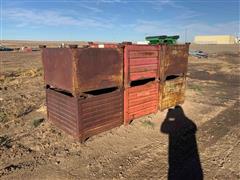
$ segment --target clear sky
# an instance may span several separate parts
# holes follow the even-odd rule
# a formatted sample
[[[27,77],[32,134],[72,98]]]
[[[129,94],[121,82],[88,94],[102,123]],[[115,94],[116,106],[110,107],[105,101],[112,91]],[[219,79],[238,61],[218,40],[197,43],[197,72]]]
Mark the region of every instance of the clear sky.
[[[94,0],[90,1],[64,0],[1,0],[1,39],[36,40],[72,40],[95,41],[111,41],[115,42],[126,41],[142,41],[146,35],[180,35],[182,41],[192,41],[195,35],[229,34],[234,35],[239,35],[239,0],[204,0],[188,1],[158,0],[154,1],[140,0]]]

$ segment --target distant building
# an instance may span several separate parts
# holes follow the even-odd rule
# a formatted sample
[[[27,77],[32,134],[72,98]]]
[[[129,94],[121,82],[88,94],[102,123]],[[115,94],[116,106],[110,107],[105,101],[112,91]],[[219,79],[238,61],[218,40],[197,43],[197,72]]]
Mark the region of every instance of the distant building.
[[[236,42],[236,38],[234,36],[228,35],[210,35],[206,36],[195,36],[194,41],[194,43],[199,44],[235,44]]]

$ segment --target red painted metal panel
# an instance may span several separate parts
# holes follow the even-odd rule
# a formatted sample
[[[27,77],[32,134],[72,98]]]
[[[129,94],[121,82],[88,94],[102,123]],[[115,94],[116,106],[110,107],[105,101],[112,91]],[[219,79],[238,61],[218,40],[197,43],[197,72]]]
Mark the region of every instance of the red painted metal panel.
[[[160,63],[159,60],[160,58],[159,53],[160,53],[158,45],[124,45],[124,83],[125,87],[128,87],[131,81],[146,79],[151,78],[158,78],[159,74],[159,67]]]
[[[187,73],[188,60],[189,48],[189,43],[184,44],[166,45],[161,45],[160,48],[161,59],[160,74],[160,78],[163,82],[165,80],[167,76],[174,75],[183,75]]]
[[[83,93],[89,91],[108,88],[113,87],[117,87],[122,88],[123,84],[123,52],[121,48],[55,48],[44,48],[42,51],[42,58],[44,70],[44,76],[46,84],[51,86],[71,93],[75,96],[79,96]]]
[[[158,60],[155,59],[157,58],[144,58],[140,59],[133,59],[129,62],[130,66],[139,65],[143,65],[143,66],[147,65],[158,64]]]
[[[148,65],[134,65],[130,66],[130,73],[145,72],[146,68],[150,71],[156,72],[157,70],[156,64],[152,64]]]
[[[78,140],[83,141],[87,138],[96,134],[113,128],[119,126],[123,123],[123,91],[119,89],[108,92],[103,94],[95,95],[91,95],[85,98],[78,98],[64,94],[64,93],[56,91],[52,89],[46,89],[47,97],[47,106],[48,118],[51,122],[64,131],[71,135]]]
[[[149,71],[147,72],[137,72],[131,73],[131,81],[133,81],[141,79],[147,79],[149,77],[155,77],[156,73],[155,71]]]
[[[158,83],[154,81],[146,84],[132,87],[129,87],[124,90],[124,124],[129,124],[129,122],[136,118],[149,114],[157,112],[158,107],[159,95],[159,83]]]

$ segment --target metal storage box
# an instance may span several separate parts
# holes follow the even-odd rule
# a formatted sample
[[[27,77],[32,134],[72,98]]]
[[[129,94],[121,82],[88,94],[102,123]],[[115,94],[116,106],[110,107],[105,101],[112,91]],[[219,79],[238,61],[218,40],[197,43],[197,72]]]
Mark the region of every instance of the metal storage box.
[[[126,88],[124,91],[124,123],[125,125],[130,123],[133,119],[138,118],[145,115],[157,112],[158,108],[159,92],[159,83],[152,81],[142,85]]]
[[[168,75],[183,75],[187,73],[188,59],[189,47],[189,43],[185,43],[187,44],[181,44],[165,45],[161,45],[160,48],[161,59],[160,62],[160,80],[164,81]]]
[[[124,87],[128,87],[131,81],[139,80],[143,79],[152,78],[158,78],[159,74],[159,55],[160,51],[159,50],[159,46],[155,45],[124,45]]]
[[[123,91],[119,89],[115,90],[112,88],[108,90],[102,94],[96,95],[97,91],[93,91],[85,97],[78,98],[74,97],[69,94],[60,92],[47,88],[46,92],[47,100],[47,113],[48,119],[52,122],[58,127],[82,142],[87,138],[98,133],[120,126],[123,122]]]
[[[162,110],[184,103],[185,96],[186,82],[186,76],[179,76],[181,77],[176,77],[172,79],[168,80],[165,81],[160,83],[159,99],[159,109]]]
[[[43,62],[45,83],[53,87],[69,92],[75,96],[79,96],[84,92],[94,90],[107,88],[112,87],[123,87],[123,61],[122,50],[117,48],[44,48],[42,51],[42,58]]]

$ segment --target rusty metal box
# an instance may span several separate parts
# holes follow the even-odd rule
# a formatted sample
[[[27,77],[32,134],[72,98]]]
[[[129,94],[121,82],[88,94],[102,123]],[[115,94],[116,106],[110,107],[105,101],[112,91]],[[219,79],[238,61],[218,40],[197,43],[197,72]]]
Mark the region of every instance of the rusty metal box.
[[[135,45],[124,45],[124,87],[128,87],[131,81],[132,81],[151,78],[158,78],[159,74],[159,64],[160,66],[159,59],[159,53],[160,53],[158,45],[139,45],[133,44]]]
[[[119,126],[123,124],[123,91],[120,89],[114,90],[114,88],[107,89],[103,94],[97,95],[98,91],[93,91],[85,97],[78,98],[74,97],[69,94],[60,92],[49,88],[46,89],[47,105],[47,115],[49,120],[58,127],[82,142],[86,139],[91,136],[99,133]]]
[[[75,96],[79,96],[84,92],[94,90],[108,88],[113,87],[117,87],[121,88],[123,85],[123,56],[122,49],[114,48],[44,48],[42,51],[42,58],[44,70],[44,78],[46,84],[73,94]]]
[[[160,80],[164,81],[165,80],[167,76],[174,75],[183,75],[187,73],[188,60],[189,48],[190,43],[188,43],[184,44],[160,45],[160,56],[161,54],[160,61]]]
[[[168,79],[163,82],[162,81],[159,85],[159,108],[161,111],[165,109],[173,107],[180,104],[184,103],[185,98],[186,82],[186,76],[172,76],[173,79]]]
[[[158,108],[159,92],[159,83],[155,81],[152,81],[145,84],[126,88],[124,91],[124,123],[125,125],[130,123],[133,119],[138,118],[145,115],[157,112]]]

